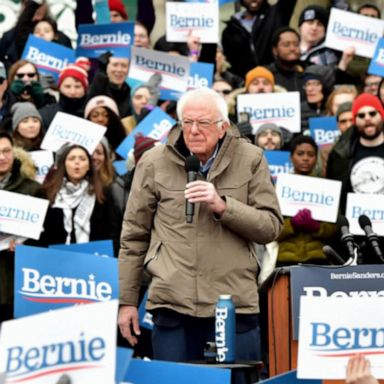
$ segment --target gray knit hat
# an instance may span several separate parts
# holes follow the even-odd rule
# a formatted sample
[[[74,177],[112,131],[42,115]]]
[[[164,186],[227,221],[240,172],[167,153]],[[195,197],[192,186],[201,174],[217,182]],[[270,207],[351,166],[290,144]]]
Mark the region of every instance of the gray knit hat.
[[[42,119],[40,114],[33,103],[29,102],[18,102],[13,105],[11,109],[12,115],[12,126],[14,131],[16,130],[20,122],[24,119],[30,117],[35,117],[39,119],[42,123]]]
[[[341,114],[347,112],[352,112],[352,102],[347,101],[339,105],[340,106],[337,109],[336,114],[337,120]]]
[[[279,133],[281,140],[281,145],[285,144],[284,143],[284,139],[282,131],[280,127],[273,123],[264,123],[257,129],[255,137],[255,143],[257,143],[259,135],[264,132],[268,130]]]

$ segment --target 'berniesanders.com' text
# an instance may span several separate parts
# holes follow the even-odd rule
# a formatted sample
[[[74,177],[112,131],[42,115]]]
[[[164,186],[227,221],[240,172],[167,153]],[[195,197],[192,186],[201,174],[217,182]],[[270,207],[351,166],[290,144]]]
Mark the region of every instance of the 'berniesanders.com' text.
[[[384,272],[380,273],[364,272],[365,273],[351,272],[348,272],[344,273],[331,273],[330,276],[331,280],[339,280],[358,279],[384,279]]]

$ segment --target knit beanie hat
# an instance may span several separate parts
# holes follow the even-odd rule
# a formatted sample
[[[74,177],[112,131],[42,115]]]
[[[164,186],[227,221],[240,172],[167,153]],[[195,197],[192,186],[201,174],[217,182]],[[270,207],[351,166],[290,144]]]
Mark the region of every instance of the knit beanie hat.
[[[282,131],[280,127],[273,123],[267,123],[263,124],[257,129],[255,137],[255,142],[256,144],[261,133],[271,130],[273,132],[277,132],[280,136],[281,142],[281,146],[283,146],[284,142],[283,135]]]
[[[348,101],[339,105],[336,112],[336,117],[338,121],[339,116],[343,113],[352,111],[352,102]]]
[[[69,65],[62,70],[59,76],[58,85],[59,89],[64,79],[68,77],[72,77],[81,82],[81,83],[86,91],[88,87],[88,74],[86,70],[80,65],[75,63],[76,64],[73,64]]]
[[[300,15],[299,20],[299,25],[300,27],[303,22],[314,20],[318,20],[325,26],[323,27],[327,27],[328,21],[328,11],[324,7],[316,5],[310,5],[304,9]]]
[[[18,102],[13,105],[11,109],[12,115],[12,127],[14,131],[16,130],[20,122],[24,119],[29,117],[33,117],[38,118],[42,123],[42,119],[40,114],[33,103],[29,102]]]
[[[137,164],[144,152],[145,152],[155,146],[155,145],[158,141],[149,137],[144,136],[140,133],[135,134],[134,153],[135,163]]]
[[[122,1],[120,0],[108,0],[108,5],[110,10],[118,12],[124,20],[128,20],[128,15],[126,11],[125,7]]]
[[[355,124],[356,118],[356,116],[360,109],[366,106],[369,106],[375,108],[380,114],[382,119],[384,120],[384,109],[378,97],[368,93],[364,93],[360,95],[353,101],[352,107],[353,121]]]
[[[318,65],[314,64],[307,67],[302,75],[302,80],[303,78],[304,83],[309,80],[315,79],[321,82],[323,86],[323,93],[327,95],[331,92],[334,86],[335,81],[334,72],[329,66],[323,65]]]
[[[101,95],[92,98],[88,101],[85,107],[84,113],[84,117],[87,118],[92,111],[94,109],[98,107],[104,107],[110,109],[115,115],[119,117],[119,112],[118,107],[115,101],[111,98],[107,96]]]
[[[275,86],[275,82],[274,75],[267,68],[260,66],[258,66],[253,69],[249,71],[246,75],[245,82],[245,86],[247,90],[249,86],[254,79],[259,77],[267,79],[272,85],[273,86]]]

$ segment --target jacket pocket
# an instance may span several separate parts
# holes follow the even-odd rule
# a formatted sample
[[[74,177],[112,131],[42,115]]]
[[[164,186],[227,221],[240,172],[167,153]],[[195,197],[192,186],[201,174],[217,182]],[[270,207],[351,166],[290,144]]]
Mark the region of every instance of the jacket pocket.
[[[149,249],[145,258],[144,263],[144,269],[151,273],[150,268],[150,264],[155,260],[158,258],[161,246],[162,246],[162,242],[160,241],[156,241]]]
[[[241,172],[240,170],[239,174],[230,174],[229,177],[226,177],[222,180],[218,180],[217,185],[217,190],[221,196],[228,196],[233,198],[246,204],[248,200],[249,190],[249,183],[254,175],[250,172]]]

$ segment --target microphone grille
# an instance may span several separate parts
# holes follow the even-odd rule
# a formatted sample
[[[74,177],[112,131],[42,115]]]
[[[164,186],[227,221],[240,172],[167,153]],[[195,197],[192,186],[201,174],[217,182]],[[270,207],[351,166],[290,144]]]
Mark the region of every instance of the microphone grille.
[[[372,226],[371,220],[365,215],[360,215],[358,219],[358,220],[360,227],[364,230],[365,227],[368,226]]]
[[[200,160],[195,156],[188,156],[185,161],[185,170],[188,172],[198,172],[200,168]]]

